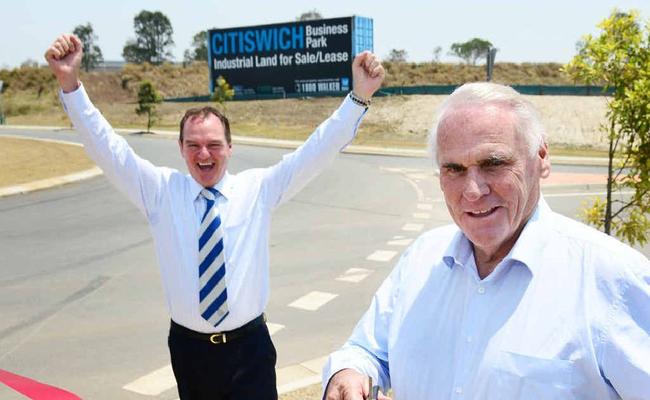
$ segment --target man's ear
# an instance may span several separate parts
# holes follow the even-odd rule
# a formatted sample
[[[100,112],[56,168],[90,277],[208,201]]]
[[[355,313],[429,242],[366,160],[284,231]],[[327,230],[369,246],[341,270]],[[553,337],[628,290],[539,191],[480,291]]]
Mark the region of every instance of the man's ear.
[[[547,178],[549,175],[551,170],[551,166],[548,148],[547,144],[543,143],[539,148],[537,155],[539,159],[541,168],[540,169],[540,178]]]

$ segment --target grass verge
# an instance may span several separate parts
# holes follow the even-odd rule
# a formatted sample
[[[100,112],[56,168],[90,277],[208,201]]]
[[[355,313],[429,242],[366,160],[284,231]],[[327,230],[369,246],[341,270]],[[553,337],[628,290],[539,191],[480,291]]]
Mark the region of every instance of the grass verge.
[[[0,187],[17,185],[37,180],[65,175],[94,167],[91,160],[86,156],[82,147],[60,143],[48,142],[29,139],[5,137],[0,137]]]

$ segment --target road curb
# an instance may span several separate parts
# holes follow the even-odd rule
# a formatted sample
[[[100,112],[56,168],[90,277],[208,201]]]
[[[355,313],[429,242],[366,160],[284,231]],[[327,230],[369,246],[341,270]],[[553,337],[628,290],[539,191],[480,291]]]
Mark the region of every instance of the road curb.
[[[29,193],[35,191],[80,181],[92,178],[104,174],[98,167],[93,167],[93,168],[75,173],[65,175],[41,180],[33,181],[28,183],[4,187],[0,187],[0,198],[12,195],[23,194]]]
[[[423,158],[428,158],[428,153],[426,149],[395,148],[374,146],[356,145],[349,145],[342,151],[347,154],[378,155]],[[237,144],[279,148],[294,149],[300,146],[304,142],[295,140],[273,139],[236,135],[232,135],[233,143]],[[551,163],[559,165],[605,166],[608,164],[607,158],[595,157],[555,156],[551,155]],[[69,130],[74,129],[70,127],[40,126],[4,125],[0,127],[0,131],[13,129],[22,130],[50,130],[54,131]],[[158,137],[170,139],[178,139],[178,131],[162,130],[151,130],[152,137]],[[115,129],[116,132],[122,134],[139,134],[144,132],[141,130],[133,129]]]

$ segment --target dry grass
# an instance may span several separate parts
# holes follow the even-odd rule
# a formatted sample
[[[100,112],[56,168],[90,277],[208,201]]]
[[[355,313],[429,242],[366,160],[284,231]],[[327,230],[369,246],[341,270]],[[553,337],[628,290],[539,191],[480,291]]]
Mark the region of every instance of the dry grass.
[[[340,98],[317,98],[311,99],[291,99],[267,101],[228,102],[226,111],[234,133],[241,135],[301,140],[307,137],[315,127],[334,111],[340,102]],[[365,118],[355,142],[357,144],[408,147],[423,147],[432,124],[436,108],[445,96],[421,95],[376,98]],[[575,147],[601,149],[606,145],[598,126],[605,121],[606,99],[602,97],[550,96],[526,96],[538,109],[547,131],[549,143],[555,147]],[[116,127],[144,129],[146,125],[146,117],[135,115],[136,104],[131,103],[98,101],[97,106],[111,123]],[[42,107],[27,114],[8,117],[8,124],[39,125],[70,125],[60,106],[51,104],[47,107]],[[178,122],[187,108],[204,104],[196,103],[164,103],[157,108],[160,118],[153,127],[178,130]]]
[[[196,63],[186,67],[174,66],[128,65],[120,72],[95,72],[81,75],[90,96],[109,121],[116,127],[143,129],[146,125],[146,118],[135,114],[135,91],[140,80],[149,79],[165,97],[201,95],[207,91],[207,69],[204,64]],[[233,132],[242,135],[302,140],[338,106],[340,98],[310,98],[263,101],[240,101],[227,103],[226,111],[231,121]],[[423,147],[434,116],[435,109],[444,96],[422,95],[377,98],[362,125],[355,144],[409,147]],[[602,97],[552,96],[527,96],[537,106],[547,130],[550,145],[563,148],[586,147],[598,150],[605,146],[599,126],[604,120],[606,99]],[[8,79],[8,89],[4,94],[4,106],[8,124],[47,125],[69,125],[68,121],[59,104],[51,76],[43,69],[27,68],[0,72],[0,78]],[[385,63],[388,71],[385,85],[449,84],[484,79],[484,67],[458,64],[424,63]],[[524,64],[498,63],[495,67],[495,80],[505,83],[528,84],[572,84],[560,71],[560,64]],[[158,108],[159,119],[153,128],[176,129],[178,122],[186,109],[200,104],[192,103],[163,103]]]
[[[86,156],[82,147],[64,144],[18,138],[0,137],[0,187],[21,184],[37,180],[69,174],[90,168],[94,165]]]
[[[486,74],[485,65],[472,66],[464,64],[436,63],[398,63],[384,62],[387,72],[385,86],[448,85],[485,80]],[[541,63],[537,64],[527,63],[520,64],[512,63],[496,63],[493,74],[493,81],[510,85],[519,84],[560,85],[571,85],[575,83],[560,70],[562,64],[552,63]]]

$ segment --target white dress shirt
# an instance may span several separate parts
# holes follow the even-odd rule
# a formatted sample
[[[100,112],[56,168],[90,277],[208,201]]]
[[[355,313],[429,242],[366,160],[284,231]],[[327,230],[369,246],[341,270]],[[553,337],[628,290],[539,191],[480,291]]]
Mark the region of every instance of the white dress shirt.
[[[586,226],[555,213],[542,200],[510,252],[489,276],[481,280],[478,275],[470,242],[455,225],[438,228],[422,235],[404,254],[396,267],[378,290],[369,308],[342,349],[331,355],[323,371],[324,386],[339,369],[351,368],[370,376],[385,389],[392,385],[395,398],[409,400],[466,399],[650,399],[650,263],[643,255],[614,239]]]
[[[148,219],[155,246],[170,315],[175,322],[195,331],[210,332],[217,330],[201,317],[199,310],[198,246],[199,222],[207,204],[199,195],[202,188],[192,177],[170,168],[157,167],[136,155],[124,138],[114,133],[112,128],[90,101],[83,87],[71,93],[61,95],[65,109],[79,134],[90,157],[104,172],[106,176]],[[229,315],[218,327],[219,332],[238,328],[261,314],[267,305],[269,294],[269,248],[268,243],[271,211],[294,195],[327,166],[353,138],[366,109],[355,104],[347,97],[330,118],[323,122],[302,146],[272,167],[247,170],[235,175],[226,174],[215,187],[222,194],[218,201],[219,212],[224,223],[224,239]]]

